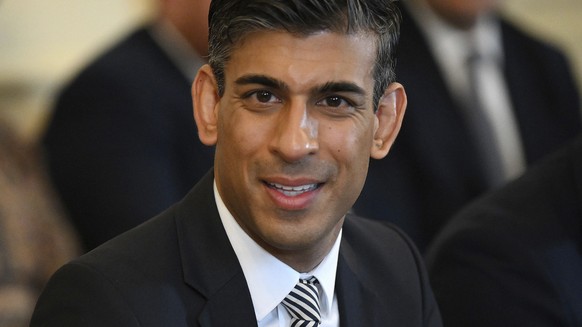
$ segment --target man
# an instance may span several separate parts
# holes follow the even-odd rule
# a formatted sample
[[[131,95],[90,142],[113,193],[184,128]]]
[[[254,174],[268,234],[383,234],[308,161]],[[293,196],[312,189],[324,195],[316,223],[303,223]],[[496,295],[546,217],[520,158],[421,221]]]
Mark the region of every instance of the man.
[[[399,15],[391,0],[312,1],[213,0],[210,10],[210,65],[202,66],[193,85],[194,113],[200,138],[205,144],[217,146],[214,171],[202,179],[182,201],[164,213],[62,268],[54,277],[39,300],[31,326],[87,325],[91,326],[440,326],[440,316],[424,271],[421,258],[411,242],[392,226],[347,214],[364,184],[369,158],[380,159],[387,154],[399,130],[407,102],[403,87],[393,80],[393,53],[398,33]]]
[[[208,32],[207,16],[210,0],[159,0],[159,15],[152,25],[140,28],[91,63],[60,93],[44,140],[51,177],[86,250],[90,250],[105,241],[137,225],[160,212],[185,195],[190,188],[212,165],[213,149],[204,146],[196,139],[191,107],[190,87],[198,68],[206,61]]]
[[[446,326],[530,326],[534,327],[567,326],[582,326],[582,199],[582,135],[577,140],[533,167],[521,178],[501,189],[480,199],[461,211],[443,230],[428,253],[427,262],[436,297]]]
[[[526,167],[574,137],[581,131],[579,96],[571,72],[563,55],[554,48],[533,38],[517,28],[497,13],[498,0],[407,0],[402,2],[403,21],[396,73],[407,90],[410,100],[405,123],[390,156],[383,160],[371,162],[368,181],[355,207],[356,213],[372,218],[391,221],[406,230],[422,251],[449,218],[465,204],[479,195],[519,176]]]

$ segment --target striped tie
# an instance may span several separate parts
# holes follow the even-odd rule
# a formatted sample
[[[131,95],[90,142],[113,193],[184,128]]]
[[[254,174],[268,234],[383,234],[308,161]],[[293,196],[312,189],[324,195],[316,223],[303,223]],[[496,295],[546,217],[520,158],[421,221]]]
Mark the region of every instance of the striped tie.
[[[291,317],[291,327],[317,327],[321,322],[321,317],[317,284],[320,282],[314,277],[312,277],[306,280],[300,279],[293,290],[289,293],[282,303],[287,310]]]

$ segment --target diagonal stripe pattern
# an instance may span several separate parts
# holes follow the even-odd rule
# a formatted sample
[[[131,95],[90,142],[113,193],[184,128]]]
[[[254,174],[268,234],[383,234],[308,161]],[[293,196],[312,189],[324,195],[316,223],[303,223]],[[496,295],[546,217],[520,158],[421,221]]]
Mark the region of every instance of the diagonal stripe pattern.
[[[319,298],[317,284],[320,282],[314,277],[307,279],[300,279],[293,290],[292,290],[282,302],[291,317],[291,327],[315,327],[320,325],[321,321]]]

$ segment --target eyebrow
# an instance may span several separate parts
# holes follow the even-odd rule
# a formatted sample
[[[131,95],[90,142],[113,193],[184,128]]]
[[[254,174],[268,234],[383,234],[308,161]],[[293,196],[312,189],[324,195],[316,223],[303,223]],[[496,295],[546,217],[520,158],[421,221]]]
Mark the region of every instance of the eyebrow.
[[[234,82],[238,85],[257,84],[263,85],[270,88],[281,89],[285,89],[283,90],[289,89],[288,85],[282,81],[276,79],[265,75],[243,75]]]
[[[289,86],[285,82],[265,75],[255,74],[240,76],[235,82],[237,85],[258,84],[266,87],[283,90],[288,90]],[[314,89],[312,93],[315,94],[322,94],[340,92],[346,92],[353,93],[364,96],[366,95],[366,91],[361,87],[351,82],[340,81],[336,82],[328,82]]]
[[[355,93],[359,95],[365,96],[366,94],[365,90],[356,84],[351,82],[346,82],[340,81],[338,82],[329,82],[316,89],[316,93],[324,94],[327,93],[344,92]]]

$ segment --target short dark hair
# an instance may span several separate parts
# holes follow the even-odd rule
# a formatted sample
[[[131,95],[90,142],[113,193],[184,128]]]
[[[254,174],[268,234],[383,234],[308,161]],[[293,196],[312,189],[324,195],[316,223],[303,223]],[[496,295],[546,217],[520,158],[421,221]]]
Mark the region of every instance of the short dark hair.
[[[386,88],[395,78],[395,49],[398,41],[400,25],[400,13],[393,0],[213,0],[210,5],[209,22],[209,63],[217,80],[219,95],[223,96],[225,84],[224,69],[236,44],[252,32],[265,30],[284,31],[301,36],[307,36],[320,31],[328,31],[348,34],[369,33],[375,37],[377,53],[373,72],[374,82],[373,98],[375,107]]]

